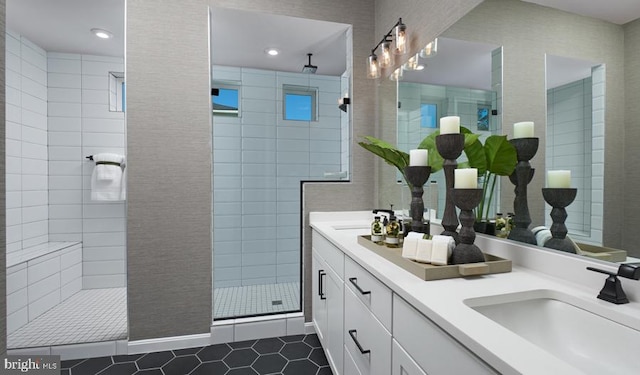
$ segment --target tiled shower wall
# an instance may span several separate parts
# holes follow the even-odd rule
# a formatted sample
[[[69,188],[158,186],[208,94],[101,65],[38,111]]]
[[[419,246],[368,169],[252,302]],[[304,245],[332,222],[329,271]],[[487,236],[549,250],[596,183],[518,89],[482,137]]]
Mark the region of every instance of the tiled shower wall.
[[[48,52],[49,105],[49,166],[50,240],[55,241],[83,241],[83,289],[121,287],[126,285],[125,248],[125,233],[126,211],[124,202],[95,202],[90,199],[90,179],[94,164],[84,157],[103,152],[125,154],[125,136],[124,113],[109,111],[109,72],[124,72],[123,58]]]
[[[48,187],[47,170],[47,68],[46,51],[17,34],[7,31],[6,38],[6,162],[7,254],[18,253],[23,249],[49,241],[48,228],[49,204],[47,191]]]
[[[109,112],[108,72],[113,71],[122,72],[124,68],[122,58],[53,53],[44,50],[18,34],[8,31],[6,41],[7,64],[6,77],[7,109],[6,121],[7,179],[7,252],[16,255],[24,249],[50,242],[83,242],[83,288],[121,287],[125,285],[125,202],[91,202],[90,197],[90,176],[94,165],[83,157],[100,152],[125,153],[125,129],[123,112]]]
[[[277,72],[243,68],[213,66],[213,80],[241,82],[241,114],[239,118],[213,116],[213,155],[214,287],[223,287],[300,281],[300,180],[323,179],[324,172],[337,172],[341,170],[341,113],[336,104],[342,90],[340,77]],[[282,88],[283,84],[318,87],[318,121],[312,122],[282,120]]]
[[[568,216],[566,224],[572,237],[582,242],[601,244],[602,238],[604,147],[604,88],[605,70],[604,66],[593,67],[591,77],[548,90],[546,163],[548,169],[566,169],[571,171],[571,184],[578,192],[575,200],[567,209]],[[549,216],[551,208],[546,204],[547,219],[546,226],[552,225]]]

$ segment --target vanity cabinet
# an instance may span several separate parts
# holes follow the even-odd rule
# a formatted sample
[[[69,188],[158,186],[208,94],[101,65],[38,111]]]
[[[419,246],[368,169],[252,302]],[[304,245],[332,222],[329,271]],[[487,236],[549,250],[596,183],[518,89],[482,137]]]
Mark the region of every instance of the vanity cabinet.
[[[314,230],[312,239],[313,263],[313,320],[316,330],[335,375],[408,375],[497,374],[494,370],[398,295],[386,285]]]
[[[430,375],[467,374],[498,374],[443,330],[398,296],[393,295],[393,336],[399,346],[405,350],[409,357],[413,359],[424,372]]]
[[[314,232],[312,243],[312,299],[313,321],[315,328],[328,360],[335,375],[340,375],[343,371],[343,335],[344,313],[344,254],[324,238]]]

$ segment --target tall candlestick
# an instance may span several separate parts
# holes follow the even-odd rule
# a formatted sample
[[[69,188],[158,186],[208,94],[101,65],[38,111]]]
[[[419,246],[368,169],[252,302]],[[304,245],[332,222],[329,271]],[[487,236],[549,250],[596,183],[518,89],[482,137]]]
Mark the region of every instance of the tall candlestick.
[[[477,168],[465,168],[463,169],[456,169],[454,172],[454,187],[457,189],[477,189]]]
[[[534,122],[526,121],[528,122],[519,122],[514,124],[514,134],[513,138],[529,138],[534,137]]]
[[[440,134],[449,134],[460,133],[460,116],[448,116],[440,118]]]
[[[547,172],[547,184],[548,188],[571,188],[571,170],[551,170]]]
[[[410,161],[409,165],[412,166],[427,166],[428,164],[428,151],[425,149],[412,149],[414,150],[410,150]]]

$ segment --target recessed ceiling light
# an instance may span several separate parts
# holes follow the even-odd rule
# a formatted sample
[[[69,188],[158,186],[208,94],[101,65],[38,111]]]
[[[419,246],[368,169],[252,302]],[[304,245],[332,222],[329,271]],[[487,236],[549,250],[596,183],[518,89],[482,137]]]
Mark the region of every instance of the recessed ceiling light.
[[[112,33],[108,31],[103,29],[94,28],[90,30],[93,34],[99,38],[104,39],[109,39],[113,37],[113,35]]]
[[[269,55],[270,56],[277,56],[280,52],[278,49],[274,48],[267,48],[266,50],[265,48],[265,53]]]

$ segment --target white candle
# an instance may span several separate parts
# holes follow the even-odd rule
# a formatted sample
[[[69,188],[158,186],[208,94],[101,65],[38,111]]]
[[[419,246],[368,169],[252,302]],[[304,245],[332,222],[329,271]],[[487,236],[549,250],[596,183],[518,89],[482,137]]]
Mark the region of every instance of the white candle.
[[[449,134],[460,133],[460,116],[448,116],[440,118],[440,134]]]
[[[428,164],[428,151],[425,149],[413,149],[411,150],[410,151],[410,161],[409,165],[412,166],[427,166]]]
[[[548,188],[571,188],[571,170],[549,170],[547,173],[547,184]]]
[[[461,169],[454,169],[454,188],[459,189],[473,189],[477,188],[477,182],[478,176],[476,168],[465,168]]]
[[[514,124],[514,133],[513,138],[529,138],[534,137],[534,122],[526,121],[528,122],[519,122]]]

